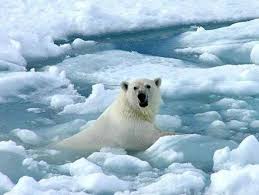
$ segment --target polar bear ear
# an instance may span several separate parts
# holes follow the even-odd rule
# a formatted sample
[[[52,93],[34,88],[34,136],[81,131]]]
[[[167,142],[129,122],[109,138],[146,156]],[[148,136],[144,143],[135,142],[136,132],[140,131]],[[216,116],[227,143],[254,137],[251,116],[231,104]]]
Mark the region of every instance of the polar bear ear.
[[[161,78],[157,78],[155,79],[154,80],[154,81],[157,87],[160,87],[161,85]]]
[[[123,91],[127,91],[128,89],[128,82],[124,81],[120,83],[122,84],[120,85]]]

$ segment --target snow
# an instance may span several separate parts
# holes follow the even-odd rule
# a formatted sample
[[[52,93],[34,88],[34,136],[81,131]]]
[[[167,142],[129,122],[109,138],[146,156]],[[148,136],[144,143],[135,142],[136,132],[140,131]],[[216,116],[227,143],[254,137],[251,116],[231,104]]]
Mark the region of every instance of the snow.
[[[189,67],[193,65],[180,60],[149,56],[123,51],[111,50],[94,54],[90,54],[82,55],[58,64],[58,68],[62,70],[66,70],[68,77],[76,80],[81,79],[84,81],[90,80],[96,83],[101,83],[110,87],[117,86],[124,80],[145,77],[153,79],[159,76],[162,78],[162,95],[167,97],[178,98],[210,93],[229,96],[236,96],[255,95],[259,94],[259,81],[257,76],[259,71],[259,68],[255,65],[227,65],[208,68]],[[151,69],[156,65],[156,72],[151,71],[147,72],[145,71]],[[73,67],[73,72],[71,64],[77,64]],[[110,59],[107,63],[106,59]]]
[[[10,141],[1,141],[0,144],[0,151],[5,151],[18,154],[24,156],[25,154],[25,148],[23,146],[19,145],[17,145],[14,141],[8,140]]]
[[[77,38],[68,46],[72,47],[68,49],[67,54],[70,55],[77,55],[89,53],[92,53],[109,49],[113,49],[114,48],[113,44],[109,43],[102,42],[98,42],[90,40],[86,40],[86,41],[82,39],[78,38]]]
[[[23,195],[34,194],[45,195],[64,194],[68,194],[82,195],[86,195],[86,193],[82,192],[70,192],[64,189],[60,188],[58,190],[50,189],[46,187],[42,186],[36,181],[31,177],[25,176],[24,176],[20,178],[18,182],[12,189],[12,190],[4,194],[7,195]]]
[[[66,77],[64,72],[60,71],[56,67],[52,67],[44,72],[37,72],[33,71],[27,72],[13,72],[0,75],[0,98],[0,102],[9,102],[14,101],[15,98],[27,99],[32,101],[37,102],[41,101],[42,103],[47,104],[53,103],[52,98],[62,94],[63,96],[67,95],[68,97],[72,96],[75,100],[76,99],[80,98],[73,86],[70,82]],[[54,89],[57,90],[55,93]]]
[[[151,170],[151,167],[148,162],[144,161],[141,160],[132,156],[126,155],[118,155],[108,158],[105,160],[103,165],[104,169],[109,170],[109,171],[121,174],[128,174],[126,175],[133,174],[137,174],[144,171],[148,171]]]
[[[30,0],[25,2],[18,0],[11,2],[5,1],[0,11],[1,15],[0,23],[2,24],[1,39],[1,44],[0,48],[4,48],[5,52],[1,52],[0,59],[9,62],[13,62],[22,66],[26,65],[26,61],[32,62],[37,59],[43,60],[47,58],[58,57],[64,57],[69,49],[66,47],[59,46],[54,43],[54,39],[64,39],[70,35],[80,34],[83,35],[91,35],[115,32],[156,28],[182,24],[199,23],[212,21],[216,22],[242,20],[259,17],[257,12],[259,5],[257,1],[253,1],[248,4],[243,0],[226,2],[221,0],[212,3],[202,0],[197,0],[194,6],[191,0],[183,2],[178,0],[173,2],[166,0],[156,2],[150,1],[149,6],[146,6],[146,1],[143,0],[139,1],[123,2],[116,0],[112,0],[104,2],[97,0],[93,0],[86,2],[76,1],[72,3],[59,1],[55,2],[51,1],[38,1],[37,4]],[[246,9],[242,9],[245,5]]]
[[[16,136],[23,142],[28,144],[35,145],[39,144],[41,142],[41,138],[34,132],[30,130],[26,129],[15,129],[11,132]]]
[[[117,194],[209,194],[258,194],[259,159],[256,152],[259,148],[259,109],[259,68],[258,14],[259,1],[233,0],[228,1],[222,0],[211,1],[200,0],[172,1],[134,0],[129,2],[116,0],[101,1],[97,0],[82,1],[78,0],[71,2],[65,1],[33,0],[3,0],[0,9],[0,108],[0,194],[12,194],[17,195],[40,194]],[[153,78],[162,77],[161,95],[163,100],[160,111],[156,117],[155,125],[161,130],[174,131],[179,135],[162,137],[146,150],[138,153],[128,153],[122,148],[104,148],[91,154],[52,150],[51,146],[60,140],[76,133],[92,124],[114,99],[119,91],[121,81],[134,79],[140,77]]]
[[[73,96],[72,96],[57,94],[58,95],[54,95],[51,97],[50,106],[56,109],[63,108],[67,105],[73,104],[74,103]]]
[[[198,55],[201,63],[207,62],[212,65],[232,64],[240,64],[253,63],[258,64],[258,37],[259,35],[257,30],[258,28],[258,19],[243,22],[235,23],[232,25],[224,27],[209,30],[199,31],[194,31],[186,32],[182,34],[177,37],[173,38],[169,44],[174,48],[175,52],[187,55]],[[176,39],[178,44],[174,44]]]
[[[41,160],[42,161],[36,161],[32,158],[26,158],[22,161],[22,165],[26,167],[29,170],[33,170],[37,171],[41,169],[45,170],[49,168],[49,166],[46,162]]]
[[[248,165],[242,168],[239,167],[233,168],[229,170],[221,170],[211,175],[211,184],[206,192],[207,195],[212,194],[229,194],[242,195],[246,194],[253,195],[257,195],[259,192],[259,188],[258,184],[259,180],[258,173],[259,175],[259,166],[257,165]]]
[[[65,170],[71,174],[69,175],[76,176],[86,175],[94,173],[102,172],[102,169],[98,166],[84,158],[81,158],[72,163],[68,163],[61,166],[60,168],[63,170]]]
[[[205,169],[211,166],[210,161],[212,160],[213,156],[215,150],[223,147],[221,146],[228,146],[232,148],[237,145],[234,142],[221,140],[207,136],[202,136],[194,134],[190,134],[188,135],[183,135],[165,136],[160,138],[149,148],[141,155],[143,159],[149,162],[152,166],[166,168],[171,164],[177,162],[189,162],[196,166],[201,167]]]
[[[71,113],[83,114],[90,113],[97,113],[102,111],[112,103],[112,102],[115,98],[116,92],[118,93],[117,89],[116,91],[108,89],[105,89],[103,84],[96,84],[92,86],[92,93],[88,96],[90,97],[86,98],[84,102],[75,104],[66,102],[64,102],[68,104],[64,107],[64,110],[60,113],[64,114]]]
[[[217,56],[210,53],[205,52],[203,53],[199,56],[199,60],[203,63],[208,64],[214,65],[212,66],[222,65],[223,63]]]
[[[0,32],[1,37],[0,40],[1,44],[0,45],[0,56],[1,64],[5,64],[5,66],[9,66],[12,68],[19,66],[24,66],[26,65],[26,61],[22,55],[21,54],[21,47],[20,43],[14,40],[15,39],[10,39],[6,33],[2,30]]]
[[[12,188],[10,192],[6,193],[7,195],[12,194],[25,194],[23,195],[32,194],[81,194],[87,194],[82,191],[85,191],[96,194],[113,193],[117,191],[126,190],[130,188],[130,183],[126,181],[122,180],[117,177],[113,175],[110,176],[103,173],[100,167],[97,166],[83,158],[82,158],[72,163],[65,164],[60,167],[63,171],[70,171],[71,176],[67,176],[63,175],[59,176],[52,176],[49,178],[42,179],[37,182],[31,177],[25,176],[21,177],[16,185]],[[44,161],[37,162],[30,159],[24,159],[27,161],[26,164],[30,165],[30,169],[38,169],[47,165]]]
[[[237,148],[232,150],[228,147],[218,150],[214,153],[213,162],[214,160],[214,165],[213,170],[227,169],[231,168],[233,166],[244,166],[248,164],[259,164],[259,158],[257,154],[257,150],[259,149],[259,143],[257,139],[252,135],[250,135],[243,140]]]
[[[2,192],[12,190],[10,189],[14,186],[13,182],[9,179],[9,177],[0,172],[0,193]]]
[[[200,174],[195,171],[189,171],[181,174],[169,173],[165,174],[159,178],[157,182],[151,184],[141,188],[135,193],[131,193],[134,194],[170,194],[175,195],[182,194],[197,193],[201,192],[205,185],[205,180],[202,174]]]
[[[64,189],[70,192],[70,194],[76,194],[77,191],[83,191],[82,187],[75,181],[75,178],[69,176],[63,175],[59,176],[54,176],[49,178],[43,179],[42,179],[38,182],[41,187],[45,189],[52,189],[58,191]]]
[[[78,178],[78,181],[80,185],[82,185],[85,190],[95,194],[103,194],[107,193],[108,195],[109,193],[111,194],[118,191],[123,191],[129,189],[129,183],[120,179],[117,177],[112,175],[110,176],[106,175],[102,173],[94,173],[87,176],[82,176]]]

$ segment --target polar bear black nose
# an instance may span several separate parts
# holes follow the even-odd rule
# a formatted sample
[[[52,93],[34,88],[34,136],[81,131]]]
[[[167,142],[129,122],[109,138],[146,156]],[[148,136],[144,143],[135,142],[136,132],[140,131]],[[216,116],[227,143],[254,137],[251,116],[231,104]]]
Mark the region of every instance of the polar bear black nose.
[[[139,101],[141,102],[145,102],[146,100],[146,95],[143,93],[139,93],[138,96]]]

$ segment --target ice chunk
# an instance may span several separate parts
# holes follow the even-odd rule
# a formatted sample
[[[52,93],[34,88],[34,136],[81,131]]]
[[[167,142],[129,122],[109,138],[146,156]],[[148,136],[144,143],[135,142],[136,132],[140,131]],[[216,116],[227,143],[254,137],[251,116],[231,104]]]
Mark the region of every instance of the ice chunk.
[[[4,193],[3,192],[11,190],[11,189],[14,185],[13,183],[9,178],[9,177],[0,172],[0,193]]]
[[[0,151],[5,151],[18,154],[24,156],[26,152],[25,153],[25,148],[23,146],[17,145],[14,141],[8,140],[10,141],[1,141],[0,144]]]
[[[2,26],[2,32],[0,32],[2,38],[0,47],[1,49],[0,59],[6,59],[25,63],[23,58],[32,63],[36,59],[57,58],[66,54],[67,49],[54,43],[55,39],[65,39],[69,36],[82,35],[95,35],[108,33],[156,28],[178,25],[197,23],[210,22],[236,21],[258,17],[257,11],[259,6],[257,1],[253,1],[248,4],[243,0],[236,1],[235,3],[221,0],[213,3],[202,0],[196,1],[194,7],[193,0],[172,2],[165,0],[150,4],[147,8],[145,0],[128,2],[122,2],[118,0],[103,2],[99,0],[92,0],[85,3],[78,1],[72,3],[66,2],[56,2],[50,1],[46,4],[42,2],[35,3],[31,0],[25,3],[18,1],[14,3],[7,2],[1,8],[0,13],[6,17],[1,17],[0,22]],[[236,30],[232,35],[239,34]],[[204,31],[197,31],[198,34]],[[20,49],[17,50],[18,44]],[[245,11],[242,7],[246,7]],[[246,29],[241,27],[238,29]],[[115,7],[110,5],[117,5]],[[13,41],[15,43],[10,45]]]
[[[99,52],[91,54],[80,55],[73,58],[69,58],[56,65],[60,70],[64,70],[69,78],[74,81],[82,83],[86,83],[90,81],[94,81],[94,83],[103,83],[109,87],[119,87],[120,81],[142,77],[149,78],[154,78],[158,76],[166,73],[168,74],[167,70],[171,70],[177,66],[181,67],[185,67],[191,65],[190,63],[182,61],[177,59],[152,56],[145,55],[134,52],[130,52],[119,50],[111,50],[107,51]],[[155,65],[159,72],[155,72],[151,71],[147,72],[146,70],[154,67]],[[143,75],[144,71],[146,73]]]
[[[80,195],[86,195],[86,193],[82,192],[82,190],[81,188],[81,192],[72,192],[62,188],[60,188],[56,190],[47,188],[49,186],[44,187],[44,185],[42,186],[36,181],[31,177],[25,176],[24,176],[20,178],[18,182],[11,190],[4,195],[26,195],[30,194],[45,195],[57,194]],[[64,184],[62,185],[60,184],[56,186],[64,186]],[[68,184],[70,185],[70,186],[74,184],[72,183]],[[70,187],[65,187],[68,188]]]
[[[21,54],[21,46],[19,42],[14,40],[15,39],[10,39],[10,38],[7,33],[2,31],[3,27],[0,31],[0,60],[2,63],[0,64],[4,64],[8,66],[12,69],[16,69],[18,64],[18,66],[26,66],[26,61],[22,55]]]
[[[226,123],[226,124],[229,129],[233,129],[238,130],[247,129],[247,125],[249,125],[245,122],[243,122],[236,120],[232,120]]]
[[[227,118],[229,120],[236,120],[244,122],[249,122],[255,119],[257,114],[256,111],[247,109],[228,109],[222,112],[222,113],[226,119]]]
[[[77,182],[87,191],[96,194],[110,194],[114,193],[118,191],[122,191],[127,190],[130,188],[130,183],[120,179],[113,175],[109,176],[102,173],[95,173],[85,176],[79,176]]]
[[[182,122],[180,117],[178,115],[174,116],[168,115],[157,115],[156,118],[156,122],[157,126],[163,130],[169,130],[173,131],[180,128],[182,126]]]
[[[221,118],[220,114],[218,112],[214,111],[208,111],[210,112],[200,113],[195,114],[195,116],[194,116],[196,120],[203,122],[211,122],[216,120],[220,120]]]
[[[166,170],[167,172],[171,172],[175,174],[181,174],[185,172],[191,171],[192,172],[196,172],[200,174],[205,176],[205,173],[201,170],[196,168],[190,163],[172,163]]]
[[[196,32],[200,32],[205,31],[205,27],[204,29],[202,26],[198,26],[196,30]]]
[[[75,193],[75,195],[77,191],[83,191],[82,187],[76,182],[76,178],[69,176],[62,175],[60,176],[53,176],[49,178],[43,179],[42,179],[38,182],[43,189],[47,189],[60,190],[64,190],[71,191],[71,195]],[[67,193],[69,194],[68,191]],[[56,193],[58,193],[57,191]]]
[[[184,194],[190,194],[192,193],[197,194],[201,193],[201,192],[205,186],[205,180],[204,175],[200,173],[192,170],[193,171],[187,171],[180,174],[174,173],[169,173],[165,174],[158,179],[159,180],[146,186],[140,188],[136,193],[131,193],[134,194],[169,194],[173,195]]]
[[[0,60],[0,71],[11,71],[16,72],[14,71],[18,72],[20,71],[24,71],[27,69],[23,66],[17,65],[11,62],[7,62],[7,61]]]
[[[63,95],[72,96],[74,100],[78,100],[83,99],[77,92],[74,87],[66,77],[65,72],[59,71],[56,67],[52,67],[47,70],[43,72],[37,72],[33,71],[27,72],[16,72],[8,73],[1,75],[0,80],[0,100],[3,99],[3,102],[12,102],[15,98],[19,98],[27,100],[33,102],[46,104],[50,104],[53,95],[58,95],[62,94]]]
[[[103,165],[104,169],[108,170],[109,171],[120,174],[128,174],[126,175],[134,174],[138,174],[138,173],[151,170],[151,167],[148,162],[144,161],[141,160],[135,157],[127,155],[115,155],[105,160]]]
[[[103,84],[96,84],[92,86],[92,92],[89,96],[85,101],[86,102],[81,103],[66,105],[61,113],[65,114],[69,113],[73,113],[82,114],[91,113],[102,112],[105,108],[111,104],[115,97],[117,90],[113,90],[105,89]]]
[[[196,55],[200,55],[199,61],[208,65],[213,65],[211,62],[214,62],[214,65],[218,65],[222,62],[225,64],[234,64],[257,63],[258,61],[257,53],[258,49],[258,39],[259,35],[256,29],[258,29],[258,19],[248,21],[236,23],[229,26],[208,30],[204,31],[200,31],[186,32],[178,36],[173,38],[171,43],[170,43],[175,50],[176,53],[195,57]],[[211,56],[202,56],[208,53]]]
[[[259,176],[259,165],[248,165],[244,167],[234,167],[229,170],[221,170],[217,172],[212,174],[210,178],[211,182],[211,183],[208,189],[205,194],[209,195],[210,194],[229,194],[242,195],[246,194],[253,195],[257,195],[259,192],[259,186],[258,188],[259,179],[258,174]]]
[[[107,152],[109,153],[103,152],[96,152],[92,153],[91,155],[89,155],[87,159],[90,161],[95,163],[101,166],[103,166],[104,163],[106,159],[110,158],[114,156],[114,154]]]
[[[89,160],[103,167],[104,170],[110,172],[120,175],[128,175],[137,174],[142,172],[149,171],[152,169],[149,163],[145,161],[139,159],[133,156],[127,155],[125,150],[118,148],[102,148],[99,152],[95,152],[88,157],[88,161]]]
[[[77,54],[75,55],[81,54],[92,53],[105,50],[113,49],[115,47],[110,43],[98,42],[90,40],[85,41],[79,38],[76,38],[71,44],[72,50],[70,52],[73,54]]]
[[[74,49],[83,49],[85,47],[92,46],[96,44],[96,42],[94,41],[85,41],[79,38],[78,38],[74,40],[71,45]]]
[[[103,166],[105,161],[107,161],[105,160],[113,157],[117,155],[125,155],[127,154],[125,150],[121,148],[115,148],[105,147],[101,149],[100,152],[95,152],[90,155],[87,159],[101,166]]]
[[[254,129],[259,129],[259,120],[255,120],[250,123],[250,127]]]
[[[15,129],[11,132],[15,135],[23,142],[28,144],[35,145],[39,144],[41,142],[41,138],[34,132],[30,130],[26,129]]]
[[[89,161],[84,158],[81,158],[72,163],[68,163],[61,166],[60,168],[65,171],[70,173],[73,176],[77,176],[88,175],[94,173],[102,172],[102,168],[97,165]]]
[[[248,103],[242,100],[241,100],[230,98],[225,97],[223,98],[218,101],[212,104],[218,107],[219,108],[223,109],[230,108],[237,109],[246,108],[248,107]]]
[[[196,167],[204,169],[211,169],[213,165],[213,157],[214,151],[224,146],[228,146],[232,148],[237,145],[232,141],[227,141],[206,136],[202,136],[194,134],[188,135],[182,135],[168,136],[162,137],[157,141],[141,155],[142,159],[146,160],[156,167],[164,168],[175,162],[190,162]]]
[[[220,129],[225,129],[226,127],[225,123],[224,122],[219,120],[216,120],[212,122],[209,127],[210,128],[215,130]]]
[[[42,161],[36,161],[32,158],[25,158],[22,163],[23,166],[27,167],[28,170],[37,171],[43,171],[41,172],[46,173],[46,171],[49,167],[48,163],[45,163],[47,162],[40,160]]]
[[[228,138],[230,136],[230,132],[227,130],[226,125],[223,121],[217,120],[216,120],[212,122],[209,126],[207,131],[208,135],[217,137],[222,138]]]
[[[231,167],[232,166],[243,166],[249,164],[258,164],[259,162],[259,155],[258,157],[257,152],[259,149],[259,143],[257,139],[252,135],[250,135],[243,140],[237,148],[231,151],[229,147],[226,147],[222,149],[216,151],[213,158],[214,164],[213,168],[214,170],[227,169]]]
[[[199,56],[199,60],[203,63],[205,63],[207,65],[209,65],[207,64],[215,66],[219,65],[223,65],[223,63],[216,55],[205,52],[206,53],[204,53]]]
[[[254,95],[259,94],[259,80],[257,75],[259,74],[259,67],[254,65],[227,65],[209,68],[197,68],[190,67],[191,65],[180,60],[172,59],[167,59],[160,57],[147,56],[129,52],[112,50],[95,54],[89,54],[71,59],[70,62],[76,64],[76,68],[67,62],[61,63],[57,66],[67,72],[69,77],[79,78],[85,81],[89,80],[96,83],[102,83],[106,86],[119,86],[120,81],[130,78],[132,79],[144,77],[152,79],[158,76],[158,75],[163,78],[162,86],[161,87],[162,95],[172,98],[186,97],[198,95],[217,94],[227,96],[237,96]],[[152,69],[156,65],[156,71],[145,71],[148,69]],[[79,59],[80,63],[74,63]]]
[[[74,103],[73,96],[64,95],[58,94],[59,95],[55,95],[51,97],[50,106],[56,109],[63,108],[67,105],[73,104]]]
[[[44,110],[40,108],[28,108],[27,111],[30,112],[36,113],[36,114],[44,112]]]

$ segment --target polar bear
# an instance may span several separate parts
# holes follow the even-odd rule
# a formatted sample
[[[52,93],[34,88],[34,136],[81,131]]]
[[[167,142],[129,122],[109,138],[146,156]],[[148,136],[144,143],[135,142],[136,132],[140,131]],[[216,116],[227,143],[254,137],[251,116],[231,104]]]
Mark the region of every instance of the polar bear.
[[[155,115],[159,109],[161,98],[160,93],[161,79],[159,78],[153,80],[145,79],[138,79],[130,82],[124,81],[120,84],[121,88],[120,93],[116,99],[90,127],[58,143],[56,146],[61,149],[65,149],[91,152],[98,151],[103,147],[118,147],[123,148],[129,151],[141,151],[146,149],[150,146],[160,137],[171,133],[160,131],[154,124]]]

